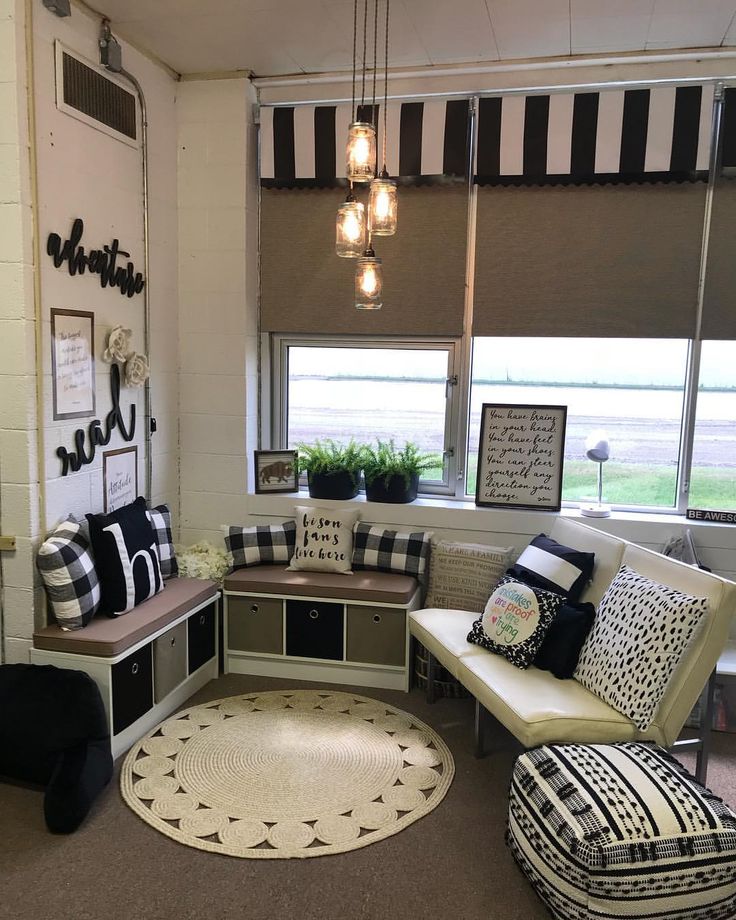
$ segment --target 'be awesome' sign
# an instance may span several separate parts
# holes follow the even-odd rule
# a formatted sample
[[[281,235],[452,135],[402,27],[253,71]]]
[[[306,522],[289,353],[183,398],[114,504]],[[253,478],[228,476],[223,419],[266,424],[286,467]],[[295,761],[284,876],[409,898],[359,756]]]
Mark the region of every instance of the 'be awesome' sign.
[[[143,289],[145,282],[142,274],[136,271],[132,262],[128,261],[125,266],[116,264],[118,257],[128,260],[130,253],[120,249],[119,239],[115,238],[110,245],[106,245],[101,249],[93,249],[88,252],[80,244],[85,225],[80,217],[74,220],[69,238],[62,243],[60,235],[56,233],[50,233],[47,240],[47,254],[52,257],[55,267],[60,268],[66,262],[70,276],[85,274],[85,270],[98,275],[102,288],[109,286],[119,288],[120,294],[131,298]]]

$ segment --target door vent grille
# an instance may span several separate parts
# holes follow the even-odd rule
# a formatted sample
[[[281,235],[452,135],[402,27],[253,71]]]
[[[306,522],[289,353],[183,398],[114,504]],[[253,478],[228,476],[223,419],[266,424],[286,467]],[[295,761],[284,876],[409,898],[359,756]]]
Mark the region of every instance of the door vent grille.
[[[63,102],[89,118],[135,141],[137,136],[136,102],[135,95],[127,91],[116,82],[107,78],[103,74],[64,51],[62,56]]]

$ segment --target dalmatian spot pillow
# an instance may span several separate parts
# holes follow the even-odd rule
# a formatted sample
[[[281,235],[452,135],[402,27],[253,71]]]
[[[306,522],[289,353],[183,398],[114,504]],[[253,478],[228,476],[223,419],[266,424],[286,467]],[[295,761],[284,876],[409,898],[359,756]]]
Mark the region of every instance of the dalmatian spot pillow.
[[[593,627],[583,647],[574,676],[582,685],[633,721],[644,732],[651,725],[661,700],[686,648],[695,635],[708,610],[708,599],[695,597],[672,589],[641,575],[624,563],[609,586],[601,601]]]
[[[474,623],[467,640],[506,658],[516,667],[526,670],[533,661],[549,628],[565,600],[561,595],[524,584],[507,575],[500,581],[486,604],[484,612]]]

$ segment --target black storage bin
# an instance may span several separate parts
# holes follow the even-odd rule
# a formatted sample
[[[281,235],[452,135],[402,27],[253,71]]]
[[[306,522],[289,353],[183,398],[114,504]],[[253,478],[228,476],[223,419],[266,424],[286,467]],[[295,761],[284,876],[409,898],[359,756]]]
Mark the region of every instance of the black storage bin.
[[[117,735],[148,711],[153,706],[153,684],[152,647],[149,643],[131,654],[121,661],[112,665],[111,670],[113,708],[113,734]]]
[[[188,673],[192,674],[212,658],[215,654],[215,622],[216,604],[212,603],[207,607],[200,610],[190,616],[187,621],[188,637]]]
[[[344,630],[344,622],[343,605],[318,601],[286,600],[286,655],[298,657],[343,660]]]

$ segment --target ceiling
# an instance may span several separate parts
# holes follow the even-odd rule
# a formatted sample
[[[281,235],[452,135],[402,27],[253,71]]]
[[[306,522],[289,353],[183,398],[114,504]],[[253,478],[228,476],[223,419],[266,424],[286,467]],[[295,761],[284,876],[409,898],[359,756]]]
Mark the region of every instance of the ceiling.
[[[627,52],[641,52],[688,48],[713,48],[736,45],[736,0],[391,0],[391,68]],[[350,0],[119,0],[91,0],[110,19],[117,35],[152,53],[181,74],[248,69],[258,76],[344,71],[351,69],[353,4]]]

